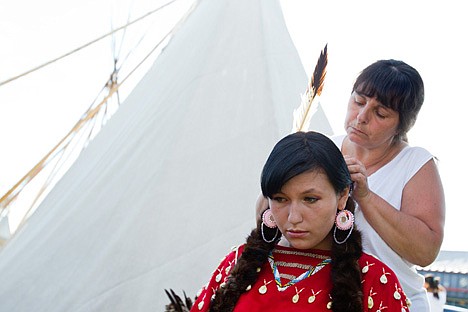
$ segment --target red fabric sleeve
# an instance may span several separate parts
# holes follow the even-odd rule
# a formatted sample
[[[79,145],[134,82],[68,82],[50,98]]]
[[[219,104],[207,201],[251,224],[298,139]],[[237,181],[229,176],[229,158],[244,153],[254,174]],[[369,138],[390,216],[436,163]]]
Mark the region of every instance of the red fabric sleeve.
[[[202,312],[209,311],[210,303],[213,296],[221,284],[225,282],[231,270],[234,266],[242,251],[244,246],[236,247],[223,259],[219,265],[214,271],[210,280],[199,292],[192,308],[190,311],[197,312]]]
[[[409,311],[409,301],[404,293],[396,275],[389,267],[374,257],[369,255],[364,255],[359,261],[361,266],[363,289],[363,299],[364,311],[390,311]]]

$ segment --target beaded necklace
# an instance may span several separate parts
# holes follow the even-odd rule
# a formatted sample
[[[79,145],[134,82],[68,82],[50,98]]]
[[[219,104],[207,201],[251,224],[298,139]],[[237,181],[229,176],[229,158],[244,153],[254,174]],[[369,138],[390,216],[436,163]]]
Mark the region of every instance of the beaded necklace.
[[[288,287],[297,283],[300,281],[313,275],[320,271],[326,265],[331,262],[330,258],[325,259],[321,262],[315,266],[311,266],[308,270],[296,278],[290,281],[284,285],[282,285],[281,280],[280,273],[279,273],[277,265],[274,260],[273,251],[271,251],[268,257],[268,260],[272,269],[275,280],[276,283],[279,291],[283,291],[287,289]]]

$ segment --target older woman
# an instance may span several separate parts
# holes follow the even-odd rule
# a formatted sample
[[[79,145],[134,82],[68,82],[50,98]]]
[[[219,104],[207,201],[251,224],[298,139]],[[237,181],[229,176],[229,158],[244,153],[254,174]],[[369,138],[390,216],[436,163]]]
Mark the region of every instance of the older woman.
[[[363,246],[365,251],[375,255],[394,270],[398,276],[406,293],[412,301],[411,311],[428,311],[429,308],[424,288],[424,277],[416,272],[415,265],[425,266],[434,261],[442,244],[445,218],[445,205],[443,188],[434,158],[427,150],[419,147],[412,147],[408,144],[407,133],[414,124],[424,100],[424,87],[422,79],[415,69],[402,61],[392,60],[380,60],[364,69],[355,81],[349,101],[345,125],[346,135],[333,138],[345,157],[354,185],[353,197],[358,205],[356,212],[356,224],[363,234]]]

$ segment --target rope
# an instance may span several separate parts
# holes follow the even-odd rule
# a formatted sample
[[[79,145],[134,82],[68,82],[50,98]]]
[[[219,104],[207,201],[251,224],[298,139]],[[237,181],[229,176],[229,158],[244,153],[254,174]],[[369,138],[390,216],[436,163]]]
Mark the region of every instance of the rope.
[[[69,132],[66,136],[65,136],[21,179],[6,193],[0,198],[0,219],[2,218],[9,206],[18,196],[21,192],[42,170],[51,160],[64,151],[72,139],[81,129],[87,122],[94,119],[101,109],[113,95],[113,94],[117,92],[120,87],[149,57],[169,36],[175,32],[178,28],[186,19],[194,9],[198,3],[196,0],[194,4],[179,21],[135,67],[120,83],[114,82],[110,85],[103,88],[101,92],[108,87],[109,92],[100,103],[93,108],[93,105],[91,105]],[[38,197],[44,192],[44,186],[39,192],[30,208],[28,210],[28,214]],[[153,13],[162,8],[161,7],[128,24],[129,25]],[[164,7],[173,2],[178,0],[173,0],[162,7]],[[23,224],[24,220],[20,223]]]
[[[45,63],[16,76],[10,78],[1,82],[0,81],[0,86],[4,85],[27,75],[47,66],[66,57],[75,53],[95,43],[125,28],[145,18],[160,10],[173,3],[178,0],[173,0],[160,7],[149,12],[133,21],[130,22],[116,29],[111,31],[108,33],[97,38],[75,49]]]

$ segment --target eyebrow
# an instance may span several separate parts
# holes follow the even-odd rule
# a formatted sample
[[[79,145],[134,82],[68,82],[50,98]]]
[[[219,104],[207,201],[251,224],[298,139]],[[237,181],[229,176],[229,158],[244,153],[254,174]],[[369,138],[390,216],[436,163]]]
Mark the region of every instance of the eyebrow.
[[[311,189],[307,189],[299,193],[302,195],[310,193],[321,193],[321,191],[320,191],[315,188],[309,188]],[[287,194],[283,191],[281,190],[273,194],[274,195],[282,194],[286,195]]]
[[[308,189],[300,193],[302,194],[305,195],[303,194],[314,193],[322,193],[322,192],[314,188],[309,188],[311,189]]]

